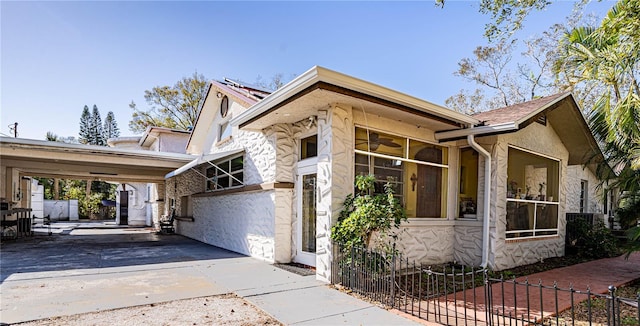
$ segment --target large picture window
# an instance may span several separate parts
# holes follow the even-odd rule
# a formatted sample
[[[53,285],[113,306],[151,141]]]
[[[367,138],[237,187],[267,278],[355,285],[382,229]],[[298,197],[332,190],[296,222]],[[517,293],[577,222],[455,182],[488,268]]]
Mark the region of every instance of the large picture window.
[[[355,131],[355,175],[362,175],[373,174],[376,179],[375,193],[382,193],[385,182],[390,182],[394,187],[395,194],[405,207],[408,217],[431,217],[440,218],[446,216],[446,198],[448,182],[448,148],[404,137],[357,127]]]
[[[206,172],[207,182],[207,191],[213,191],[226,189],[241,186],[243,182],[243,154],[232,158],[215,162],[211,167],[207,168]]]
[[[560,164],[558,160],[516,148],[510,147],[508,151],[508,169],[506,233],[506,238],[527,238],[545,236],[554,236],[558,234],[558,207]]]

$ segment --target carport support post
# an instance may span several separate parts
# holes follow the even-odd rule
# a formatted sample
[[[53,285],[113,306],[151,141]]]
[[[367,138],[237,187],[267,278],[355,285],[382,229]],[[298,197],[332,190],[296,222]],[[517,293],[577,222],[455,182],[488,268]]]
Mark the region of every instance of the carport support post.
[[[330,237],[331,227],[336,221],[345,198],[353,189],[353,123],[351,107],[340,105],[332,105],[330,109],[318,111],[318,151],[317,184],[316,252],[316,279],[330,283],[331,279],[332,245]]]

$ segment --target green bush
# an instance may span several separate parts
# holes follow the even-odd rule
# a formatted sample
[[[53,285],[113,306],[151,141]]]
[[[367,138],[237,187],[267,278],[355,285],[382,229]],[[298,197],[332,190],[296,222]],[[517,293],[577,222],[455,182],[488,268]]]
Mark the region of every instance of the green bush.
[[[331,238],[344,246],[343,250],[349,250],[352,246],[370,248],[372,235],[377,232],[380,241],[376,244],[377,249],[387,251],[391,246],[390,240],[385,238],[390,237],[395,240],[395,235],[390,234],[391,228],[398,228],[401,222],[407,220],[406,213],[399,200],[395,197],[391,184],[387,182],[384,187],[384,194],[374,194],[375,180],[374,175],[356,176],[355,184],[357,191],[356,195],[349,194],[345,200],[337,222],[332,228]]]
[[[83,197],[78,199],[79,207],[79,215],[85,217],[89,217],[89,218],[93,215],[99,214],[100,212],[101,202],[105,194],[99,193],[95,193],[91,194],[89,198]]]
[[[597,259],[611,257],[615,256],[619,254],[616,239],[606,227],[602,221],[598,221],[596,224],[592,225],[583,219],[576,219],[567,223],[567,228],[570,232],[567,232],[567,249],[568,253],[574,253],[583,257]]]
[[[616,216],[619,222],[622,229],[626,230],[631,228],[637,226],[638,222],[640,219],[640,193],[636,192],[632,192],[624,194],[620,201],[619,207],[616,211]]]

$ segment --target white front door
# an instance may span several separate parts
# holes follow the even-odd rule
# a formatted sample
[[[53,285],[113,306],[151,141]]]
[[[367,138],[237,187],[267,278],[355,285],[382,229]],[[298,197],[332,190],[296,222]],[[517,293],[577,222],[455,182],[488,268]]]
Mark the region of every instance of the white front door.
[[[316,170],[316,165],[314,164],[298,168],[296,184],[297,198],[297,235],[296,254],[293,261],[311,266],[316,266],[316,183],[317,179]]]

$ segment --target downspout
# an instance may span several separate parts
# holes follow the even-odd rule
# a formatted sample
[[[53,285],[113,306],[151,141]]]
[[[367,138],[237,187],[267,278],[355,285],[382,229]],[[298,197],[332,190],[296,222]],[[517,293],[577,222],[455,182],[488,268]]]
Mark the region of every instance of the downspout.
[[[490,234],[489,230],[490,222],[490,208],[491,186],[491,154],[475,142],[475,138],[474,134],[467,135],[467,140],[471,147],[481,154],[485,158],[484,187],[484,196],[483,200],[484,204],[483,217],[483,242],[481,267],[486,268],[488,264],[489,254],[489,238]]]

